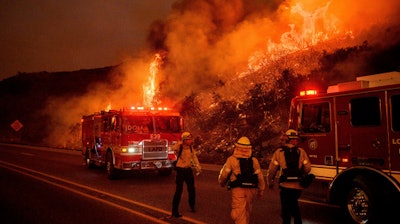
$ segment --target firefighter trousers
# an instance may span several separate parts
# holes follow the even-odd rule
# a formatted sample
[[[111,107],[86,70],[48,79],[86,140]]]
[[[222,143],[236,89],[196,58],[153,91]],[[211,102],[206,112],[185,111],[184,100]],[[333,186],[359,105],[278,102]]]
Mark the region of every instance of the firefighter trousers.
[[[252,204],[256,195],[257,195],[258,189],[256,188],[246,188],[236,187],[231,190],[232,192],[232,204],[231,217],[235,223],[236,224],[246,224],[250,223],[250,217],[252,210]]]
[[[173,198],[172,209],[172,214],[176,214],[179,213],[179,206],[183,190],[183,186],[184,182],[186,182],[188,194],[188,199],[191,210],[195,210],[195,196],[196,198],[195,191],[194,176],[191,168],[176,168],[176,188],[175,193]]]
[[[291,219],[293,216],[294,220],[294,224],[302,224],[302,222],[298,200],[301,195],[302,191],[298,189],[288,188],[281,187],[280,193],[281,207],[281,213],[282,223],[285,224],[289,224],[291,223]]]

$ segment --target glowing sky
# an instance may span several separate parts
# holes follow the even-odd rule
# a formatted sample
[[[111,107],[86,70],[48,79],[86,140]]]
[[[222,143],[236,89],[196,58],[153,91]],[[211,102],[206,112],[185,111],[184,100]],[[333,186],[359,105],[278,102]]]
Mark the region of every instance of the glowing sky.
[[[72,137],[68,133],[82,115],[110,108],[119,109],[125,106],[139,105],[143,98],[142,86],[146,85],[150,73],[149,69],[156,49],[166,58],[155,78],[155,87],[162,103],[174,105],[194,93],[199,93],[201,105],[204,109],[215,102],[214,95],[223,100],[241,102],[254,83],[267,82],[272,89],[284,70],[288,70],[304,76],[320,71],[326,71],[325,79],[337,80],[361,74],[370,74],[368,63],[374,50],[381,51],[399,45],[400,0],[373,1],[359,0],[155,0],[32,0],[23,1],[0,0],[0,80],[23,71],[27,73],[45,71],[51,72],[98,68],[119,64],[111,82],[120,89],[105,89],[102,85],[94,87],[84,96],[64,98],[50,97],[43,112],[58,124],[48,137],[49,142],[62,142],[59,136]],[[356,52],[350,56],[329,62],[329,71],[323,70],[319,59],[323,55],[349,48]],[[363,51],[355,51],[364,44],[371,47]],[[148,54],[137,54],[141,48],[149,50]],[[146,43],[146,36],[151,29],[150,41]]]
[[[50,72],[97,68],[119,64],[127,57],[133,54],[145,45],[145,40],[150,24],[155,20],[165,18],[169,11],[174,0],[72,0],[65,1],[47,0],[24,1],[0,0],[0,25],[1,29],[0,42],[0,80],[15,75],[19,72],[35,72],[46,71]]]

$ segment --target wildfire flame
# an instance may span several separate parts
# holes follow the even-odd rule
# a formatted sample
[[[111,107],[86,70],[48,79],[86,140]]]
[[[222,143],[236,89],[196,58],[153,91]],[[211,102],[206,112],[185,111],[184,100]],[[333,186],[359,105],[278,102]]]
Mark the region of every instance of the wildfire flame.
[[[110,111],[112,108],[111,103],[109,103],[106,108],[105,111]]]
[[[149,73],[150,73],[146,84],[143,85],[143,102],[144,106],[148,107],[152,107],[155,94],[156,94],[156,76],[159,71],[161,62],[162,59],[160,54],[156,53],[153,60],[150,64],[149,69]]]
[[[296,26],[294,23],[288,24],[290,31],[285,32],[281,35],[279,44],[268,38],[266,51],[254,53],[248,60],[248,71],[239,74],[239,79],[240,78],[265,67],[271,61],[275,61],[290,54],[300,51],[309,49],[325,41],[335,38],[341,39],[348,38],[352,38],[352,31],[346,31],[342,33],[339,31],[336,25],[336,18],[332,16],[328,16],[327,13],[330,5],[330,1],[324,5],[311,12],[304,9],[299,2],[289,9],[289,11],[291,16],[299,15],[301,21],[299,22],[300,26]]]

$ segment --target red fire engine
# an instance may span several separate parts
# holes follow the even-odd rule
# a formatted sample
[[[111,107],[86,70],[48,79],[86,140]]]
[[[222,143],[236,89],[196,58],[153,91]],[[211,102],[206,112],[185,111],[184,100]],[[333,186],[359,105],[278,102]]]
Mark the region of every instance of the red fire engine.
[[[299,146],[305,149],[309,156],[312,166],[312,172],[316,177],[314,184],[320,184],[326,187],[327,193],[324,201],[341,206],[350,218],[357,223],[369,223],[377,219],[381,221],[383,213],[386,217],[391,212],[399,212],[398,207],[400,196],[400,78],[400,72],[389,72],[375,75],[358,77],[356,81],[337,84],[328,88],[327,93],[318,94],[316,90],[310,90],[302,91],[300,95],[292,100],[290,110],[289,127],[298,131],[302,140]]]
[[[160,175],[170,175],[173,169],[173,162],[177,159],[172,149],[172,145],[179,141],[183,125],[183,120],[178,112],[169,111],[167,108],[151,108],[138,107],[128,109],[103,111],[82,117],[82,141],[83,147],[82,154],[88,169],[96,165],[106,167],[108,179],[115,179],[121,171],[131,170],[144,171],[158,171]]]

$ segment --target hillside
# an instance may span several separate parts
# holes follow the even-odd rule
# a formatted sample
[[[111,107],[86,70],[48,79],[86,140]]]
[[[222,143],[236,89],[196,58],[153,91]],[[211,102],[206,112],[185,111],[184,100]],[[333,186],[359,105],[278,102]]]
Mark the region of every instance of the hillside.
[[[194,91],[175,102],[185,119],[185,127],[196,136],[196,146],[201,153],[200,158],[205,162],[221,163],[231,153],[234,141],[242,135],[248,136],[252,140],[255,156],[264,157],[271,153],[279,143],[279,134],[287,127],[287,117],[289,110],[290,100],[305,83],[318,84],[321,90],[340,81],[351,81],[357,76],[400,70],[399,42],[392,47],[383,48],[366,44],[338,49],[330,53],[314,50],[292,54],[247,75],[239,78],[225,81],[219,80],[211,87],[202,91]],[[99,111],[92,108],[103,108],[112,101],[114,107],[117,99],[124,103],[122,96],[127,95],[126,89],[141,90],[133,77],[127,82],[128,73],[121,75],[118,67],[111,67],[65,72],[21,73],[0,82],[0,103],[2,107],[2,115],[0,119],[0,141],[80,149],[80,119],[82,115]],[[364,64],[348,72],[342,67],[362,58]],[[299,61],[315,66],[308,70],[295,68]],[[17,120],[24,124],[20,131],[13,130],[10,125]],[[164,99],[169,97],[165,95],[160,97]]]
[[[50,126],[55,125],[50,122],[51,119],[41,111],[47,106],[48,99],[52,97],[73,97],[82,95],[89,91],[91,86],[97,83],[108,83],[110,77],[109,76],[112,67],[103,68],[65,72],[59,72],[51,73],[47,72],[31,73],[20,73],[15,76],[5,79],[0,82],[0,105],[2,105],[2,110],[0,120],[0,131],[1,141],[10,142],[19,142],[29,144],[43,144],[43,139],[49,135]],[[20,131],[16,132],[10,126],[16,119],[22,123],[23,127]]]

